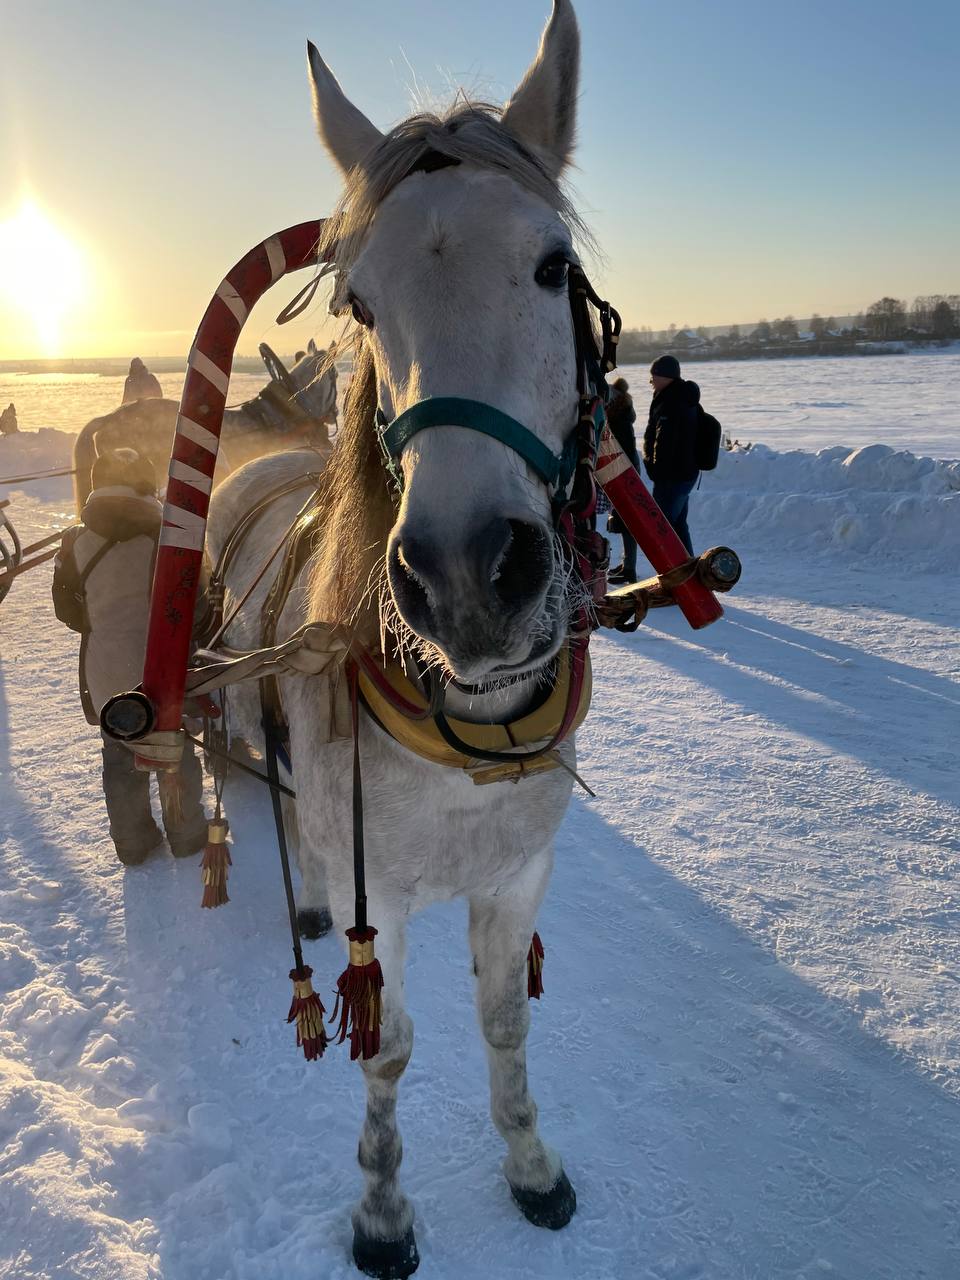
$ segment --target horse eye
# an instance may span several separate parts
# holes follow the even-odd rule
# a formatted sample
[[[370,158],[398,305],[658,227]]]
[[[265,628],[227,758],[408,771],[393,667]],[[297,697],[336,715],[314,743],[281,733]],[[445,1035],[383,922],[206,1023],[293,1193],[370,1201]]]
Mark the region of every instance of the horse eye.
[[[570,262],[562,252],[555,252],[548,256],[537,268],[535,274],[535,282],[541,286],[556,289],[566,287]]]
[[[359,299],[352,295],[350,301],[351,309],[354,320],[359,324],[368,328],[373,328],[374,322],[374,317]]]

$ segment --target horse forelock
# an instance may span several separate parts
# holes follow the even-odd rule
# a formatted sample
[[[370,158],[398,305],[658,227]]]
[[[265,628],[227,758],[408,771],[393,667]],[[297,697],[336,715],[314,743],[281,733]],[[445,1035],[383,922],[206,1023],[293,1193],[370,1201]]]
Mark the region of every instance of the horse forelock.
[[[385,553],[387,539],[395,517],[395,509],[374,428],[377,393],[372,356],[362,348],[357,351],[355,369],[346,398],[342,420],[334,450],[322,474],[319,490],[321,545],[314,558],[310,588],[310,615],[312,619],[349,624],[366,643],[375,642],[379,629],[378,569]]]
[[[386,133],[365,162],[351,173],[337,207],[325,224],[320,249],[334,258],[340,271],[347,270],[355,260],[379,206],[404,179],[422,167],[435,168],[434,156],[444,157],[451,162],[473,164],[505,175],[555,209],[574,233],[583,241],[590,242],[590,233],[560,183],[552,177],[541,160],[500,123],[501,108],[489,104],[459,100],[444,114],[421,113],[411,116]]]

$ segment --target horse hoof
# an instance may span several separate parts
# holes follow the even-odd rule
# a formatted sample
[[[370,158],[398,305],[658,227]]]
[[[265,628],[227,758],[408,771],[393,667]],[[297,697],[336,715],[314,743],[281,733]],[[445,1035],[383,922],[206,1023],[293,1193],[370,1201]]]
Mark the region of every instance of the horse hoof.
[[[565,1173],[561,1170],[560,1176],[554,1186],[549,1191],[543,1192],[519,1187],[509,1184],[513,1198],[529,1222],[534,1225],[553,1230],[560,1230],[568,1224],[576,1209],[576,1194]]]
[[[419,1265],[419,1256],[412,1227],[400,1240],[385,1241],[364,1235],[355,1229],[353,1245],[353,1258],[358,1269],[364,1274],[379,1280],[404,1280],[415,1272]]]
[[[315,940],[325,935],[331,930],[333,922],[329,908],[307,908],[298,910],[297,915],[298,928],[302,937],[309,940]]]

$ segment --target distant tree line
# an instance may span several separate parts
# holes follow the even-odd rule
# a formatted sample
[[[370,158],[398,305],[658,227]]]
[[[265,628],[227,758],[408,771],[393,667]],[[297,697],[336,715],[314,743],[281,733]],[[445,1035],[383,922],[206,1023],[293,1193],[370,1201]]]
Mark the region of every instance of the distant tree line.
[[[757,355],[808,354],[849,354],[870,349],[870,342],[916,344],[947,341],[960,337],[960,295],[917,296],[911,306],[901,300],[886,296],[873,303],[851,322],[839,326],[833,317],[814,314],[803,324],[790,315],[772,320],[762,319],[754,326],[732,325],[726,333],[712,334],[704,327],[692,328],[685,324],[656,332],[647,326],[623,331],[618,351],[622,363],[642,362],[664,351],[692,358],[744,358]]]

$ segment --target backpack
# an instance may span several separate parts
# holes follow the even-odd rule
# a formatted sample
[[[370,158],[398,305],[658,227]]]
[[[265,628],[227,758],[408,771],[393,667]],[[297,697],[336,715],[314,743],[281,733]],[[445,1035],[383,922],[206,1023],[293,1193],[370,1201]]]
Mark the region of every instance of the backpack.
[[[702,471],[715,469],[718,462],[722,433],[721,425],[715,417],[703,410],[702,406],[698,405],[698,409],[695,438],[695,450],[697,466]]]
[[[78,570],[74,549],[77,539],[85,530],[84,525],[75,525],[65,530],[54,564],[54,575],[51,591],[56,617],[71,630],[82,633],[89,629],[86,610],[85,585],[87,578],[106,553],[115,543],[109,539],[96,551],[82,573]]]

